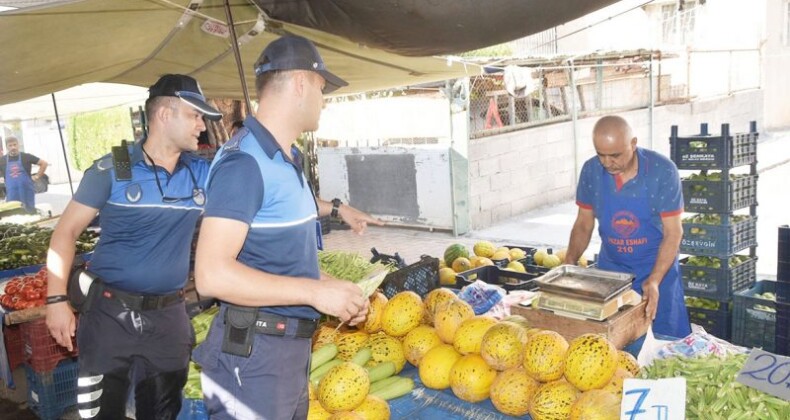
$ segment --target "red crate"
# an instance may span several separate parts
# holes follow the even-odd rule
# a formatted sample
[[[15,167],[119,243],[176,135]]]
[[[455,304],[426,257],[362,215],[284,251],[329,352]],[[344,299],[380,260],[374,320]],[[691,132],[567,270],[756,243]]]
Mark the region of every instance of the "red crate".
[[[4,336],[6,352],[9,364],[10,370],[14,370],[24,362],[25,355],[24,352],[24,343],[19,325],[4,326],[3,336]]]
[[[62,360],[74,357],[78,355],[78,351],[76,341],[73,337],[72,341],[74,350],[70,352],[64,347],[60,346],[50,334],[44,318],[20,324],[24,345],[24,352],[25,360],[35,372],[43,372],[52,371],[57,365]]]

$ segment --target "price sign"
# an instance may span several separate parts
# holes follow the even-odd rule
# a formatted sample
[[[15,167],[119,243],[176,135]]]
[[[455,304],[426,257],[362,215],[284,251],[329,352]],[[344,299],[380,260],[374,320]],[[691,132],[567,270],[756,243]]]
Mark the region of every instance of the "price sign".
[[[759,349],[752,349],[750,356],[744,364],[736,379],[740,383],[780,398],[790,401],[790,358],[773,354]]]
[[[621,404],[621,420],[685,420],[686,378],[668,378],[655,380],[628,379],[624,380],[623,394]]]

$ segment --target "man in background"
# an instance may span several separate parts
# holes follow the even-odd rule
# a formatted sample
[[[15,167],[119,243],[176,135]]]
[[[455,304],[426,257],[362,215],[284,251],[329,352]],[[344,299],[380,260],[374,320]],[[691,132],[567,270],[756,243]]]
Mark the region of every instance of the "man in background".
[[[19,151],[19,140],[15,137],[9,137],[6,139],[7,155],[0,159],[0,172],[4,179],[6,191],[6,201],[20,201],[27,212],[31,213],[35,213],[35,196],[34,181],[36,181],[44,175],[48,165],[46,161],[34,155]],[[31,175],[33,165],[37,166],[37,172]]]

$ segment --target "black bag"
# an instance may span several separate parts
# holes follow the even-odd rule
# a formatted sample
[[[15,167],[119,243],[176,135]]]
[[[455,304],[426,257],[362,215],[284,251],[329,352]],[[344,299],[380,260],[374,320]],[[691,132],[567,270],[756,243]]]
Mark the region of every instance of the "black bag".
[[[46,174],[43,174],[37,179],[33,181],[34,183],[34,190],[36,194],[41,193],[48,192],[49,178]]]

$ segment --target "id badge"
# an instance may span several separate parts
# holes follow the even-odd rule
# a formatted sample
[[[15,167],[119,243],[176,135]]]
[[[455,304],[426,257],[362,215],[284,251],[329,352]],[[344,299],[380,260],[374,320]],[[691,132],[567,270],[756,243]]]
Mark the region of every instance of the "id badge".
[[[316,235],[317,249],[319,250],[323,250],[322,229],[321,221],[317,219],[315,224],[316,228]]]

